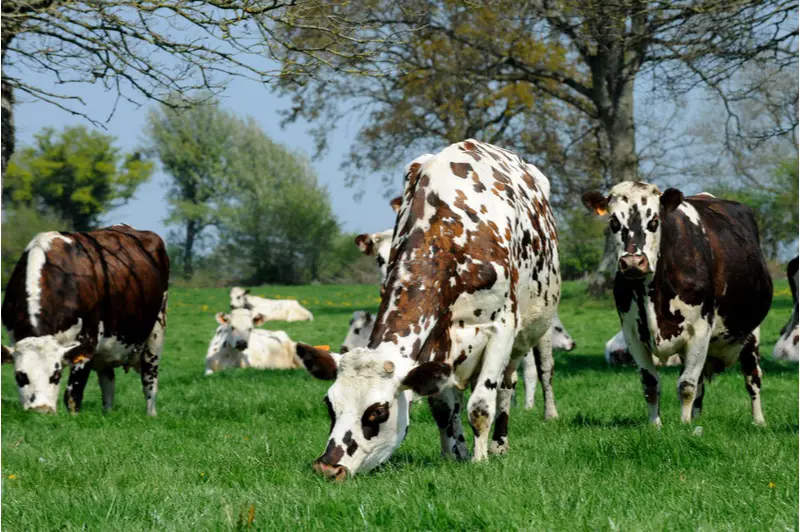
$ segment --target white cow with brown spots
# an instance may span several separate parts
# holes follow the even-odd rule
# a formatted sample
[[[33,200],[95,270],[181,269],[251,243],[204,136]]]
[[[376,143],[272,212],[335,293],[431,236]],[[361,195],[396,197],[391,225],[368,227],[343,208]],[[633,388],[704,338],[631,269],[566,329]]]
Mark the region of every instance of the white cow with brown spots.
[[[460,416],[465,386],[473,386],[466,409],[475,440],[473,459],[479,461],[508,450],[508,420],[518,361],[534,346],[551,357],[551,328],[560,297],[560,276],[555,220],[546,195],[547,178],[512,152],[470,139],[412,163],[407,169],[402,203],[393,235],[380,308],[368,348],[356,348],[340,356],[299,343],[297,351],[314,377],[335,380],[325,396],[332,424],[326,448],[313,467],[327,477],[338,479],[374,468],[388,459],[404,439],[409,420],[405,389],[427,397],[439,429],[443,455],[465,460],[468,454]],[[551,418],[555,413],[554,403],[544,405]],[[494,421],[494,431],[490,445],[489,431]]]
[[[262,315],[265,321],[313,321],[313,317],[312,313],[295,300],[269,299],[257,296],[251,295],[249,289],[245,289],[238,287],[233,287],[230,292],[230,303],[231,309],[242,308],[246,308]]]
[[[254,328],[264,324],[263,316],[246,309],[234,309],[229,314],[217,313],[215,317],[219,325],[210,343],[206,357],[206,376],[228,368],[287,369],[302,367],[302,362],[297,358],[295,344],[284,331],[270,331]]]
[[[798,282],[798,259],[797,257],[788,263],[787,273],[793,300],[793,310],[790,319],[781,330],[781,335],[776,343],[773,353],[773,358],[780,360],[785,360],[797,363],[800,358],[800,331],[798,325],[798,296],[797,292]]]

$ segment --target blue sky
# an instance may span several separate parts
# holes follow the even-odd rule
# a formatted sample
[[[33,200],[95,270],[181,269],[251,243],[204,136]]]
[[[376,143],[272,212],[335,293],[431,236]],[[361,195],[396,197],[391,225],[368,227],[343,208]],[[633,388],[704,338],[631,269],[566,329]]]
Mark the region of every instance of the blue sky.
[[[393,227],[394,213],[389,206],[381,179],[376,176],[365,176],[363,183],[365,192],[359,203],[354,200],[354,193],[361,190],[344,187],[344,173],[340,171],[340,164],[348,151],[359,128],[359,117],[353,117],[340,125],[330,140],[330,148],[324,158],[311,161],[321,181],[329,190],[334,210],[343,230],[350,232],[374,232]],[[277,111],[288,106],[288,100],[279,98],[264,87],[254,82],[235,78],[222,96],[223,105],[239,114],[253,116],[272,138],[292,149],[302,151],[310,157],[314,150],[313,140],[308,133],[308,124],[298,123],[285,128],[280,128],[280,118]],[[162,198],[167,177],[158,170],[151,180],[139,188],[134,199],[127,204],[106,214],[104,222],[110,223],[126,223],[138,228],[152,230],[166,237],[167,231],[164,221],[167,215],[166,205]],[[17,129],[17,148],[32,143],[34,134],[48,126],[60,129],[65,126],[82,124],[92,127],[86,119],[72,115],[49,104],[18,95],[15,118]],[[142,132],[149,104],[139,107],[121,100],[112,119],[104,124],[108,132],[117,138],[117,145],[128,152],[143,144]],[[92,118],[103,122],[113,110],[116,92],[106,92],[101,86],[81,85],[79,92],[87,103],[86,111]],[[48,77],[32,76],[41,88],[57,90]],[[401,193],[402,175],[397,175],[396,192]]]

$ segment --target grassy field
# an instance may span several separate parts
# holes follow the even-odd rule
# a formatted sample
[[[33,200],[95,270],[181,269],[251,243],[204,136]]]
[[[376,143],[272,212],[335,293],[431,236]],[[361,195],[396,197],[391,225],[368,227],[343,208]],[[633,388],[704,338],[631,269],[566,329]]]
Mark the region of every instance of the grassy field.
[[[2,523],[4,530],[208,530],[252,527],[261,530],[448,529],[452,530],[579,529],[661,530],[666,529],[737,530],[797,529],[798,518],[798,366],[773,362],[769,357],[779,330],[791,312],[791,297],[785,281],[777,284],[775,302],[762,330],[766,429],[752,426],[748,396],[737,368],[715,379],[706,393],[703,436],[692,436],[693,427],[680,426],[676,390],[677,368],[663,370],[662,414],[665,426],[660,432],[649,428],[638,376],[633,368],[608,368],[602,357],[603,343],[619,329],[611,301],[585,301],[581,285],[567,283],[559,315],[579,346],[571,353],[556,354],[555,390],[561,419],[544,423],[538,396],[536,411],[512,410],[509,455],[478,464],[441,461],[437,428],[424,402],[414,405],[408,439],[385,467],[336,485],[311,474],[311,461],[323,451],[329,423],[322,399],[327,385],[299,371],[234,370],[204,378],[204,354],[215,329],[214,312],[228,308],[227,292],[215,289],[171,289],[166,345],[161,367],[158,418],[147,419],[138,374],[118,374],[116,409],[104,417],[95,376],[88,385],[82,414],[69,416],[61,403],[55,417],[26,413],[19,407],[12,366],[2,368]],[[352,310],[378,308],[376,286],[307,286],[257,288],[256,295],[298,298],[316,314],[313,323],[267,323],[267,328],[284,329],[296,340],[339,347]]]

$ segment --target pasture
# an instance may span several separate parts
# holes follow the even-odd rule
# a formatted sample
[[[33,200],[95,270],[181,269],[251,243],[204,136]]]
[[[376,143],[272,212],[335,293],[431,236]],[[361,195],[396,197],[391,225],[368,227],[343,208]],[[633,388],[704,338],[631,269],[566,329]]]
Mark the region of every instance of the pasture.
[[[379,529],[526,530],[551,529],[695,530],[796,529],[798,520],[798,366],[771,361],[771,350],[793,305],[786,281],[776,281],[776,300],[762,330],[764,429],[751,425],[750,402],[737,366],[715,379],[707,390],[701,436],[692,435],[694,426],[681,426],[676,392],[677,368],[662,369],[662,431],[649,428],[638,375],[634,368],[608,368],[603,358],[603,343],[619,330],[612,300],[587,300],[579,283],[566,283],[559,316],[578,345],[572,353],[557,353],[554,384],[560,420],[544,423],[539,389],[535,411],[511,410],[509,454],[478,465],[440,460],[438,431],[425,402],[414,403],[409,437],[386,466],[337,485],[311,473],[311,461],[323,452],[330,422],[322,398],[328,385],[301,371],[232,370],[204,378],[204,355],[216,325],[213,314],[229,307],[225,289],[170,289],[167,340],[161,365],[157,418],[147,418],[138,374],[118,372],[115,410],[103,416],[97,378],[92,375],[80,415],[69,416],[61,403],[55,417],[23,412],[19,406],[12,366],[2,367],[2,515],[4,530],[88,529],[93,530],[321,529],[334,530]],[[374,286],[305,286],[255,288],[257,296],[297,298],[315,314],[314,322],[268,322],[263,328],[285,330],[296,341],[330,345],[335,351],[343,340],[352,310],[378,310],[378,289]]]

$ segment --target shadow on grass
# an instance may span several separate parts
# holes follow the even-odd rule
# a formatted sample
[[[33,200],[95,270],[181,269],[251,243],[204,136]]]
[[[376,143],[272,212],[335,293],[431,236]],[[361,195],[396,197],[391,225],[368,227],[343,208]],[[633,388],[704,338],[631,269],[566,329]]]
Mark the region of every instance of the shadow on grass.
[[[623,374],[627,373],[638,374],[638,369],[634,366],[610,366],[601,355],[555,354],[555,374],[575,375],[590,371],[601,372],[611,374]],[[761,366],[764,373],[768,375],[798,374],[798,364],[774,361],[770,358],[762,357]],[[658,367],[659,374],[680,373],[681,366]],[[726,372],[740,372],[738,364],[734,364],[731,368],[727,368]]]
[[[646,418],[636,418],[615,416],[610,419],[603,419],[593,416],[579,413],[568,422],[571,426],[586,427],[613,428],[627,428],[644,426],[648,422]]]

